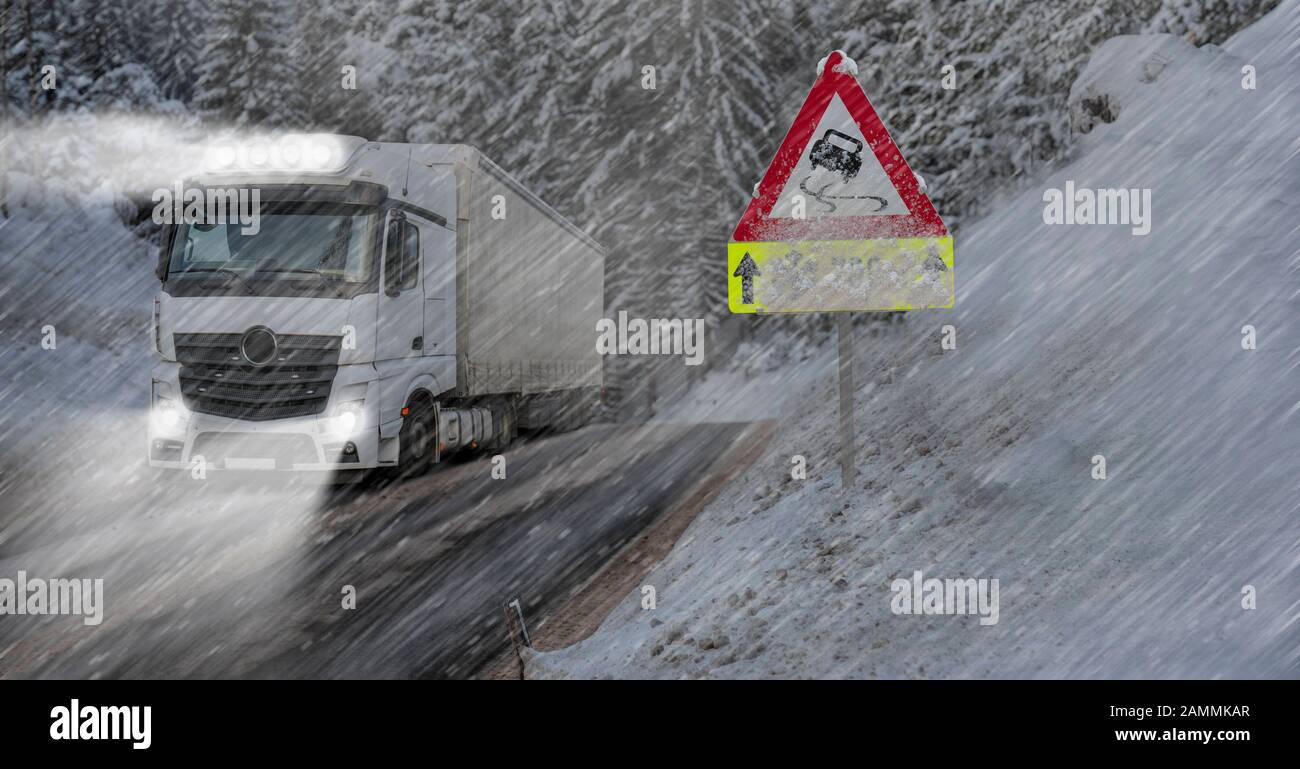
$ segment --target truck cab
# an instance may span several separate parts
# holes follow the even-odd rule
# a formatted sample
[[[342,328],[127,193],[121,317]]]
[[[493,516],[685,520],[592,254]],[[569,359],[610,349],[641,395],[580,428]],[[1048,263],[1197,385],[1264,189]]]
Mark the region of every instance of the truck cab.
[[[361,470],[388,467],[414,471],[461,447],[504,447],[514,437],[525,386],[506,383],[492,390],[466,385],[464,373],[475,365],[458,345],[458,282],[464,282],[470,217],[466,175],[458,153],[429,153],[428,146],[374,143],[353,136],[294,135],[258,143],[218,145],[206,153],[204,169],[184,180],[177,190],[181,203],[164,226],[157,272],[162,287],[154,303],[153,338],[156,356],[150,379],[149,462],[160,468],[213,470]],[[228,210],[244,201],[258,204],[238,217]]]

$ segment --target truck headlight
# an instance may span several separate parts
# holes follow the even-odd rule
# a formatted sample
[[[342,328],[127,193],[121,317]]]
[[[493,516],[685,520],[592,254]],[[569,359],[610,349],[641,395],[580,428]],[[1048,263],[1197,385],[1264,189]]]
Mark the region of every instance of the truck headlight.
[[[153,380],[153,388],[151,418],[155,432],[172,433],[181,428],[183,421],[183,415],[179,405],[172,397],[171,386],[167,383]]]
[[[332,432],[344,435],[351,435],[358,429],[364,426],[364,400],[357,400],[339,404],[335,409],[331,427]]]

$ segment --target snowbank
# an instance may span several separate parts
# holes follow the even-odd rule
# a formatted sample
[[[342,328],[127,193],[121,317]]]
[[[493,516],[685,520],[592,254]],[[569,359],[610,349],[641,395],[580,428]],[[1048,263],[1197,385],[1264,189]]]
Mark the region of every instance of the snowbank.
[[[745,362],[732,368],[712,371],[683,398],[672,403],[654,417],[652,421],[674,423],[745,422],[778,418],[788,415],[798,398],[789,396],[803,393],[834,368],[835,358],[832,350],[812,350],[796,364],[765,366],[764,361],[770,348],[746,341],[732,359]]]
[[[1295,387],[1300,318],[1296,220],[1300,220],[1300,84],[1290,75],[1300,70],[1300,0],[1291,0],[1217,50],[1135,38],[1101,48],[1078,91],[1112,100],[1114,122],[1093,126],[1079,159],[963,233],[958,242],[958,298],[954,311],[915,313],[876,336],[858,335],[857,413],[859,489],[838,495],[833,368],[802,386],[766,455],[714,500],[646,581],[657,588],[657,609],[642,610],[639,591],[627,596],[594,636],[568,649],[533,656],[529,673],[541,677],[985,677],[1300,676],[1300,529],[1294,484],[1300,453],[1300,394]],[[1000,622],[983,627],[971,616],[900,616],[890,612],[891,583],[920,569],[927,577],[1000,579]],[[1043,190],[1079,187],[1152,189],[1154,227],[1146,237],[1121,226],[1043,224]],[[1133,52],[1164,53],[1153,82],[1142,82],[1147,57]],[[789,478],[793,454],[807,457],[808,480]],[[940,349],[940,326],[956,326],[957,350]],[[1257,68],[1258,90],[1241,88],[1243,62]],[[1256,328],[1258,350],[1242,349],[1245,325]],[[1107,479],[1093,479],[1095,455],[1106,457]],[[1242,608],[1245,588],[1253,589],[1257,609]]]
[[[1241,87],[1230,77],[1222,77],[1232,69],[1239,69],[1245,62],[1212,44],[1197,48],[1185,39],[1172,35],[1120,35],[1104,42],[1091,57],[1086,67],[1072,86],[1068,100],[1071,128],[1075,133],[1086,134],[1100,123],[1112,123],[1129,105],[1137,103],[1161,104],[1161,98],[1150,99],[1147,92],[1151,90],[1189,95],[1195,93],[1200,97],[1222,94],[1226,87]]]

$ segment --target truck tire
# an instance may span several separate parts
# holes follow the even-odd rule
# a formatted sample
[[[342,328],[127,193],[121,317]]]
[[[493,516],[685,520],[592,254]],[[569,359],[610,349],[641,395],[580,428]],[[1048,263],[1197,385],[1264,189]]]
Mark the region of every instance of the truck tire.
[[[401,477],[409,477],[421,474],[430,466],[437,438],[432,409],[424,400],[414,400],[409,407],[410,411],[404,419],[399,434],[399,459],[397,474]]]
[[[505,398],[493,406],[492,411],[495,430],[493,444],[489,448],[494,451],[506,451],[517,435],[518,425],[517,407],[513,398]]]

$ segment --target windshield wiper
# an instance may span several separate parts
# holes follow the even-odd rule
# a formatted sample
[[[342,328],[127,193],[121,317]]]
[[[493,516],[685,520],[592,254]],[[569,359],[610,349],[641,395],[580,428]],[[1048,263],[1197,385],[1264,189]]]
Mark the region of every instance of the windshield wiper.
[[[193,272],[229,274],[238,280],[247,289],[250,294],[257,295],[257,291],[253,287],[244,277],[237,272],[227,267],[193,267],[180,271],[180,274],[187,274]]]
[[[301,267],[291,267],[279,268],[271,267],[273,268],[258,269],[257,272],[286,273],[291,273],[312,274],[320,278],[325,279],[328,277],[317,268]]]

